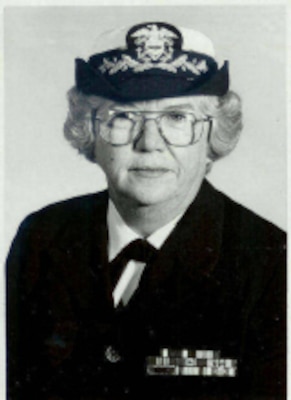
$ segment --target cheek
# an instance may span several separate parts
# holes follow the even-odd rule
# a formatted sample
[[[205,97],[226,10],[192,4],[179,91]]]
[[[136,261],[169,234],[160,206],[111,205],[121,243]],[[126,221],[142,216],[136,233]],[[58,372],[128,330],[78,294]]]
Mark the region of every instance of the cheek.
[[[97,164],[102,168],[105,173],[109,176],[116,174],[121,171],[126,167],[127,156],[125,151],[119,148],[115,148],[110,145],[103,142],[103,141],[99,140],[96,144],[95,156]]]
[[[191,180],[194,176],[204,173],[206,164],[207,147],[202,142],[201,145],[196,147],[191,148],[191,151],[186,152],[183,156],[179,157],[181,161],[180,166],[184,173],[187,179],[188,176]]]

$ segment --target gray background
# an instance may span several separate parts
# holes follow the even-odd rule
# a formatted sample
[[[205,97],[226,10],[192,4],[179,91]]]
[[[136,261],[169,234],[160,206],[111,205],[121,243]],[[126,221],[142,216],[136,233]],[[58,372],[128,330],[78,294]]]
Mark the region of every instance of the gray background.
[[[286,215],[286,78],[285,7],[269,5],[265,6],[156,6],[144,7],[140,6],[58,7],[26,7],[6,8],[4,16],[5,50],[5,244],[7,249],[21,220],[29,213],[49,203],[77,195],[102,189],[106,186],[104,176],[97,166],[88,162],[71,149],[62,137],[62,127],[67,111],[65,93],[74,83],[74,57],[86,57],[94,53],[94,44],[98,43],[98,34],[108,29],[150,20],[161,20],[202,31],[212,39],[219,57],[230,60],[231,87],[242,96],[244,108],[244,130],[237,149],[228,157],[216,163],[209,177],[214,184],[234,199],[283,228],[287,226]]]

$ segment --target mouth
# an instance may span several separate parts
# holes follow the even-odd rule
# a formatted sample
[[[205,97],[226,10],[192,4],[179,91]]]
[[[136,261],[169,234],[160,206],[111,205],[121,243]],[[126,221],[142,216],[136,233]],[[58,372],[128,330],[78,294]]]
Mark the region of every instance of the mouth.
[[[168,170],[170,169],[159,167],[138,167],[134,168],[130,168],[132,169],[128,170],[136,176],[142,178],[149,178],[151,179],[163,177],[166,174],[172,171]]]

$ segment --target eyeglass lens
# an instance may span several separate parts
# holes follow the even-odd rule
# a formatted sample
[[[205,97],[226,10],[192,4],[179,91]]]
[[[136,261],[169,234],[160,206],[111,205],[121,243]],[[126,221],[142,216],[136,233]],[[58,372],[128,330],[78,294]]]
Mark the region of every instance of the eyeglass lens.
[[[114,145],[122,145],[127,144],[135,140],[144,128],[145,122],[149,120],[155,121],[160,132],[164,139],[170,144],[178,146],[185,146],[194,143],[200,139],[203,129],[201,121],[195,121],[195,117],[192,113],[176,112],[170,112],[162,113],[157,116],[149,116],[144,113],[124,112],[114,113],[107,123],[107,129],[103,129],[101,135],[103,139]]]

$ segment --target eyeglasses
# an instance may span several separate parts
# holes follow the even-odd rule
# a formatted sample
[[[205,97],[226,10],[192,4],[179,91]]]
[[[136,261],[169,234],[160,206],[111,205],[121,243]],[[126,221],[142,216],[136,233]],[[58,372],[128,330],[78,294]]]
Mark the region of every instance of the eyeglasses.
[[[205,129],[205,122],[208,122],[208,134],[210,133],[212,125],[212,119],[209,117],[201,119],[197,119],[193,113],[181,111],[159,111],[155,112],[149,111],[130,111],[109,110],[107,120],[105,121],[95,115],[92,116],[93,120],[93,126],[95,127],[94,121],[105,124],[99,130],[100,136],[107,142],[114,146],[121,146],[129,144],[139,139],[143,132],[146,121],[155,121],[161,136],[167,144],[181,147],[190,145],[199,141]]]

